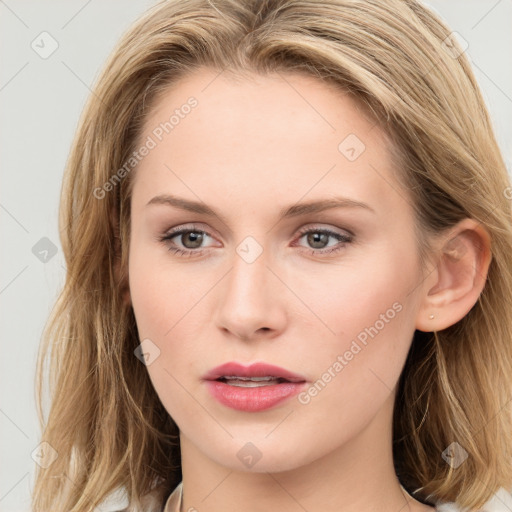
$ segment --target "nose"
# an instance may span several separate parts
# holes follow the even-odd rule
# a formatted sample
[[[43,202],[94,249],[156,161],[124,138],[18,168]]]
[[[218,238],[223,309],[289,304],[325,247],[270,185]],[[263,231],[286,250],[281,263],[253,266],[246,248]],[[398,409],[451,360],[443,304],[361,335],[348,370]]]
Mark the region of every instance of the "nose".
[[[286,320],[286,314],[284,302],[284,290],[285,286],[268,266],[265,251],[254,261],[248,262],[237,253],[234,254],[232,267],[218,289],[218,305],[216,313],[216,323],[221,330],[245,341],[256,339],[276,337],[284,328]]]

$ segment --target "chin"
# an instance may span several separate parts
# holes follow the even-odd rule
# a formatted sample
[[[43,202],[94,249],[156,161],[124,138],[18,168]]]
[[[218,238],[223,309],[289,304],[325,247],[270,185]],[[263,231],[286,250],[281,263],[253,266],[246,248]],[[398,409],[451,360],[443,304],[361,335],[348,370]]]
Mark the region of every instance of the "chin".
[[[241,439],[236,437],[226,444],[216,444],[213,453],[210,445],[203,453],[216,463],[231,470],[252,473],[275,473],[293,470],[309,463],[315,458],[309,451],[314,451],[309,439],[295,440],[288,437],[286,444],[282,438],[277,436],[273,439],[265,439],[265,435],[269,435],[267,431],[259,437],[253,436],[245,436]],[[303,450],[297,450],[297,446],[308,447],[308,451]]]

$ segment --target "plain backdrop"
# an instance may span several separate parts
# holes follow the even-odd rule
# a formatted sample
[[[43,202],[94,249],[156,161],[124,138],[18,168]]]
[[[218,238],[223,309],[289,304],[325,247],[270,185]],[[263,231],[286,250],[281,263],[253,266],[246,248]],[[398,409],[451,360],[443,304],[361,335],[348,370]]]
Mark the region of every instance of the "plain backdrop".
[[[1,105],[0,138],[1,171],[0,210],[2,245],[0,265],[0,304],[2,319],[2,356],[0,360],[1,395],[0,400],[0,512],[30,511],[29,495],[34,481],[35,462],[31,457],[39,445],[40,433],[35,406],[34,380],[36,356],[42,330],[64,279],[64,269],[57,222],[60,187],[65,163],[81,110],[102,64],[122,33],[153,1],[90,0],[30,1],[0,0],[0,30],[1,38],[0,99]],[[467,51],[493,119],[497,136],[510,172],[512,160],[512,67],[510,57],[512,46],[512,0],[437,0],[428,2],[469,45]]]

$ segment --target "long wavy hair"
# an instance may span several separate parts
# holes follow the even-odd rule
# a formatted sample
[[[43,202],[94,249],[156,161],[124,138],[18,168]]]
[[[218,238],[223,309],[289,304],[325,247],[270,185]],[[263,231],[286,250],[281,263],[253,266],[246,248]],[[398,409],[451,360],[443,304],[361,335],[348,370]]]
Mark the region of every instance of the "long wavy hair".
[[[158,398],[145,367],[134,354],[139,342],[133,310],[126,297],[131,186],[136,167],[115,182],[111,179],[131,156],[151,105],[181,77],[202,66],[235,74],[287,72],[301,73],[336,85],[340,91],[350,95],[390,137],[398,177],[406,185],[414,208],[420,250],[427,253],[429,234],[439,233],[467,217],[477,220],[490,233],[492,257],[486,284],[476,304],[462,320],[440,332],[416,332],[399,383],[393,419],[393,455],[396,472],[403,486],[419,500],[429,504],[451,501],[476,510],[501,487],[512,489],[512,262],[512,221],[509,177],[493,131],[489,115],[465,53],[442,20],[415,0],[167,0],[152,7],[125,33],[108,60],[84,109],[67,163],[61,194],[59,226],[67,270],[65,283],[46,326],[38,355],[36,389],[42,437],[59,455],[47,468],[38,467],[32,497],[34,512],[84,512],[92,509],[112,492],[123,488],[129,501],[129,510],[159,510],[182,477],[178,429]],[[444,452],[455,441],[469,454],[458,468],[445,462]],[[45,362],[49,375],[50,406],[46,420],[43,410],[43,390],[46,381]]]

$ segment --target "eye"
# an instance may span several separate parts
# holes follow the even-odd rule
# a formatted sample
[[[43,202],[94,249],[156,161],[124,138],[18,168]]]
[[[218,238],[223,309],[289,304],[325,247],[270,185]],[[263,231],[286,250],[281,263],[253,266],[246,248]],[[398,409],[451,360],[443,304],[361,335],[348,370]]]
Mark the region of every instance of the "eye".
[[[339,233],[328,229],[312,228],[305,228],[300,231],[300,241],[303,237],[310,246],[309,248],[312,255],[319,254],[329,254],[336,253],[344,249],[347,244],[353,242],[353,235],[348,233]],[[336,241],[334,244],[329,245],[329,239]]]
[[[158,240],[166,244],[169,251],[179,256],[188,257],[199,256],[208,248],[201,245],[209,238],[212,238],[209,233],[193,225],[174,228],[158,238]],[[344,249],[347,244],[353,242],[353,235],[347,232],[341,233],[327,229],[311,228],[304,228],[300,231],[298,240],[305,239],[312,255],[330,254],[339,252]],[[294,242],[293,246],[297,246],[309,249]]]
[[[196,256],[202,254],[204,247],[200,247],[206,239],[211,237],[206,231],[196,228],[196,226],[190,226],[188,227],[179,227],[167,232],[158,239],[167,244],[169,251],[170,251],[180,256]],[[175,238],[178,242],[174,241]]]

